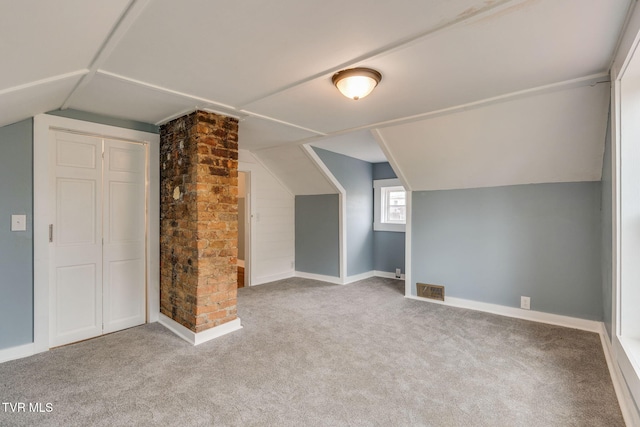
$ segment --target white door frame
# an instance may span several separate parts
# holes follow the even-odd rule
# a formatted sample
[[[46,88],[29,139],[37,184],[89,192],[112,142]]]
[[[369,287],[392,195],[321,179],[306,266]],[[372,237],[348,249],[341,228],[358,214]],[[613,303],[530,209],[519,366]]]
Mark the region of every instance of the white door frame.
[[[253,270],[254,250],[253,248],[255,224],[254,211],[253,207],[255,202],[253,176],[251,168],[243,167],[239,161],[238,172],[244,172],[248,178],[248,185],[245,184],[245,227],[245,286],[247,287],[252,286],[254,282],[253,275]]]
[[[34,312],[34,354],[49,350],[49,247],[48,226],[50,222],[49,177],[49,130],[53,128],[92,135],[147,143],[149,148],[148,171],[146,186],[149,203],[146,235],[147,239],[147,322],[156,322],[158,318],[160,302],[159,275],[159,150],[159,135],[150,133],[49,115],[43,114],[34,117],[33,159],[34,175],[34,231]]]

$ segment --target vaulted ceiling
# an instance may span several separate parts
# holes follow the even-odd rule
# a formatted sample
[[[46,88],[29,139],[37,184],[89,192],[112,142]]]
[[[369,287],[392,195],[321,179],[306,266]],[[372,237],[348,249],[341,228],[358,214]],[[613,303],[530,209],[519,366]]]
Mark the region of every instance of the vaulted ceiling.
[[[304,173],[308,157],[293,153],[302,143],[327,144],[349,155],[379,159],[362,148],[377,142],[412,189],[460,188],[521,183],[598,179],[606,124],[608,72],[625,19],[635,0],[402,0],[373,2],[365,0],[254,0],[227,2],[208,0],[112,0],[92,3],[84,0],[26,0],[11,2],[4,0],[0,18],[0,127],[46,111],[67,108],[158,124],[199,108],[240,118],[240,146],[267,160],[278,175],[278,157],[302,161],[298,168],[286,167],[284,183],[298,182],[296,173]],[[330,83],[333,72],[353,66],[368,66],[383,73],[383,81],[369,97],[355,102],[341,96]],[[295,194],[321,190],[323,184],[309,180],[309,187],[292,189]]]

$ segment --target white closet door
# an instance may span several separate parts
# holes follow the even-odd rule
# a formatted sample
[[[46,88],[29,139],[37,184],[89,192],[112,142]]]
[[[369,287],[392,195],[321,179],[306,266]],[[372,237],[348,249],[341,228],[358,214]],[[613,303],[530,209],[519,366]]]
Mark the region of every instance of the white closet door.
[[[145,323],[146,319],[145,301],[146,263],[146,191],[145,187],[146,177],[146,147],[141,144],[110,140],[104,140],[104,178],[103,237],[104,241],[103,252],[103,311],[104,333],[116,331]]]
[[[58,346],[100,335],[102,331],[102,245],[101,202],[102,164],[101,160],[102,140],[94,137],[51,131],[49,135],[51,144],[50,165],[50,195],[52,199],[54,216],[50,233],[50,295],[50,346]]]

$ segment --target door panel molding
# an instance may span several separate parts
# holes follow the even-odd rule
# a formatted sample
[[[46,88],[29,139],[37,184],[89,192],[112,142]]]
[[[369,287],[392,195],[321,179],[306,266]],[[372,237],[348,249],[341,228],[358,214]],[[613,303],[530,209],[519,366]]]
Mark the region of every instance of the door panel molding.
[[[100,211],[101,199],[100,183],[102,179],[101,161],[102,139],[90,136],[68,135],[54,131],[49,131],[49,146],[52,151],[49,169],[49,176],[53,231],[53,241],[49,243],[50,267],[50,346],[59,346],[97,336],[102,334],[102,252]]]
[[[103,325],[104,333],[112,332],[145,323],[146,318],[144,286],[138,286],[137,283],[144,283],[146,279],[145,253],[145,220],[147,200],[144,179],[147,167],[145,163],[146,146],[141,144],[104,139],[103,192]]]

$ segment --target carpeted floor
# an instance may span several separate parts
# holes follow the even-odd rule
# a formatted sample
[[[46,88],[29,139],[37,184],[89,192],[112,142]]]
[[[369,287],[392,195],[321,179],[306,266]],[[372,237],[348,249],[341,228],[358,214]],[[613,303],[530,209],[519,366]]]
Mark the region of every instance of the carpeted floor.
[[[406,299],[401,295],[402,281],[375,278],[342,287],[304,279],[291,279],[239,290],[239,314],[245,329],[193,348],[158,324],[146,325],[0,365],[0,401],[9,402],[42,403],[44,412],[48,402],[52,411],[39,413],[0,411],[0,426],[174,426],[624,426],[597,334]]]

